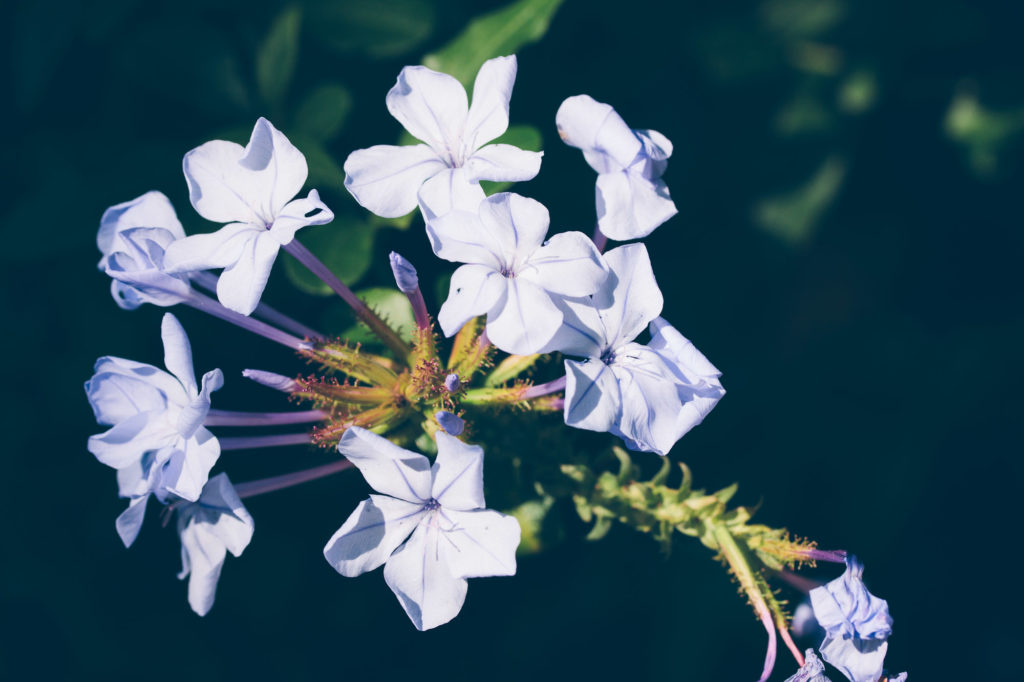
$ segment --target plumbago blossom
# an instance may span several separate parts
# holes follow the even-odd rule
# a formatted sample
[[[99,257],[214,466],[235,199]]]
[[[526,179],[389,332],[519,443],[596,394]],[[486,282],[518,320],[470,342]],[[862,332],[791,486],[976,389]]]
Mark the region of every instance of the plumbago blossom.
[[[343,576],[354,577],[384,565],[384,578],[419,631],[429,629],[450,621],[461,609],[467,593],[467,578],[514,575],[516,568],[515,552],[520,540],[520,527],[517,519],[485,508],[483,489],[483,449],[465,444],[445,432],[436,433],[437,455],[433,466],[425,456],[400,448],[386,439],[354,426],[343,435],[338,450],[352,462],[380,495],[372,495],[358,506],[324,548],[324,557]]]
[[[596,540],[618,522],[650,535],[666,549],[679,537],[696,537],[728,566],[769,636],[761,682],[772,674],[780,638],[802,669],[793,680],[825,680],[813,651],[805,658],[789,635],[790,618],[768,578],[787,577],[805,561],[845,561],[844,552],[820,550],[783,529],[748,523],[752,510],[728,505],[736,486],[709,493],[694,487],[687,467],[677,487],[670,487],[670,457],[654,477],[643,481],[628,452],[614,444],[598,447],[566,426],[614,434],[634,450],[666,455],[683,435],[702,421],[724,394],[718,370],[661,315],[664,302],[645,245],[628,244],[601,255],[606,240],[642,238],[676,211],[661,177],[672,145],[655,131],[631,131],[611,107],[581,95],[565,101],[555,118],[561,134],[598,172],[595,241],[578,232],[548,234],[549,212],[541,203],[510,192],[487,197],[479,180],[518,181],[536,176],[542,155],[491,142],[505,131],[517,65],[513,55],[485,61],[476,78],[471,106],[461,85],[450,76],[413,65],[404,69],[386,99],[391,112],[423,145],[355,150],[345,163],[345,185],[360,204],[381,216],[397,217],[419,206],[433,253],[458,265],[435,323],[414,264],[394,252],[388,257],[396,285],[413,310],[413,329],[398,329],[375,312],[295,237],[299,228],[329,223],[333,216],[315,190],[296,200],[308,174],[304,156],[268,120],[258,119],[247,146],[213,140],[185,154],[183,166],[192,205],[202,217],[224,225],[215,233],[187,236],[165,196],[155,191],[107,209],[96,238],[115,299],[122,308],[183,303],[283,346],[307,363],[300,376],[246,368],[242,376],[306,408],[277,412],[242,412],[210,408],[210,395],[224,381],[218,369],[195,381],[188,338],[174,316],[166,314],[162,326],[166,370],[114,357],[101,358],[85,390],[99,422],[111,428],[89,439],[89,452],[118,472],[119,494],[130,502],[116,524],[125,546],[135,541],[150,497],[162,502],[165,525],[176,515],[190,606],[199,615],[209,612],[226,555],[240,555],[252,538],[253,523],[241,500],[357,468],[376,493],[363,500],[322,550],[328,562],[346,577],[380,568],[416,629],[443,625],[461,612],[469,578],[515,574],[517,552],[536,551],[543,513],[557,502],[573,506]],[[850,567],[844,577],[811,594],[814,609],[827,634],[821,655],[857,682],[876,682],[891,622],[860,582],[860,568]],[[337,294],[380,343],[357,344],[318,332],[259,302],[281,247]],[[233,485],[213,466],[232,466],[222,452],[313,445],[341,454],[322,464]],[[486,508],[483,489],[484,447],[491,465],[490,496],[512,506],[508,515]],[[226,436],[219,429],[286,427],[294,431]],[[530,540],[521,546],[518,516],[530,520]],[[540,424],[535,448],[520,446]],[[618,472],[602,469],[617,458]],[[216,291],[219,303],[198,290]]]

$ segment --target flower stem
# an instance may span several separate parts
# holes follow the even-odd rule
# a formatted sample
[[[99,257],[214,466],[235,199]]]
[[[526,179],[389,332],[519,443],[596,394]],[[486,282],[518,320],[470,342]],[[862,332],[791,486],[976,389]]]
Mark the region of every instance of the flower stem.
[[[403,361],[409,356],[411,349],[398,335],[342,282],[311,252],[295,239],[283,248],[326,284],[348,304],[360,320]]]
[[[187,305],[236,325],[294,350],[307,350],[311,345],[303,340],[260,321],[233,311],[227,308],[218,302],[198,292],[194,291],[182,301]]]
[[[324,477],[351,468],[352,463],[344,458],[327,464],[278,476],[244,482],[234,486],[239,498],[246,498],[287,488]]]
[[[566,385],[566,375],[559,378],[545,383],[532,386],[523,393],[523,399],[529,399],[539,397],[564,390]]]
[[[313,410],[290,412],[246,412],[210,409],[204,422],[204,426],[269,426],[308,423],[324,420],[327,416],[323,411]]]
[[[255,310],[253,315],[295,334],[311,339],[325,338],[324,335],[304,325],[264,303],[260,302]],[[209,272],[201,271],[199,272],[191,273],[194,282],[211,293],[216,293],[218,277]]]
[[[229,437],[219,438],[220,447],[222,451],[230,450],[249,449],[295,445],[309,444],[313,441],[308,433],[284,434],[262,436],[240,437]]]
[[[419,329],[425,330],[430,328],[430,319],[422,292],[418,287],[415,290],[406,294],[412,306],[416,324]]]

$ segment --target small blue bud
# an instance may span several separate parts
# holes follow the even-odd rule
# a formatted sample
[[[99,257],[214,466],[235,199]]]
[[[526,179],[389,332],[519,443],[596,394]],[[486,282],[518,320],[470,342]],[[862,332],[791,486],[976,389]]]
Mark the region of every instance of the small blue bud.
[[[391,252],[389,258],[394,277],[399,290],[406,294],[410,294],[414,292],[419,288],[417,272],[413,265],[406,259],[396,252]]]
[[[446,376],[444,383],[445,388],[448,393],[454,393],[460,389],[461,383],[457,374],[451,373]]]
[[[463,432],[465,424],[464,420],[452,413],[447,411],[438,411],[435,416],[436,420],[447,433],[453,436],[458,436]]]

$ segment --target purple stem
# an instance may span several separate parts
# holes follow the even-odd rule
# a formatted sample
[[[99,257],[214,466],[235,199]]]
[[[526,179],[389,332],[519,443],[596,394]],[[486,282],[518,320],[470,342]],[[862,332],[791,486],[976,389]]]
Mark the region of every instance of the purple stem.
[[[298,434],[285,434],[261,436],[233,437],[227,437],[219,438],[220,447],[222,451],[233,450],[308,444],[312,442],[309,433],[302,433]]]
[[[325,338],[324,335],[306,326],[266,304],[261,302],[254,311],[254,315],[293,333],[311,339]],[[191,274],[194,282],[211,293],[215,293],[218,278],[209,272],[196,272]]]
[[[545,383],[532,386],[523,393],[523,399],[530,399],[539,397],[564,390],[566,385],[566,375],[559,378]]]
[[[243,482],[235,486],[235,490],[240,498],[246,498],[290,487],[314,480],[351,468],[352,463],[344,458],[327,464],[278,476],[250,481]]]
[[[770,676],[775,664],[777,653],[777,640],[775,627],[770,613],[766,605],[760,604],[757,608],[758,614],[763,625],[768,633],[768,644],[762,675],[757,682],[766,682]]]
[[[247,412],[210,409],[204,422],[204,426],[268,426],[309,423],[323,420],[328,415],[318,410],[313,410],[290,412]]]
[[[809,593],[813,589],[820,587],[824,583],[798,575],[786,569],[782,569],[778,573],[781,578],[791,586],[805,594]]]
[[[607,236],[600,230],[599,226],[595,225],[594,233],[592,239],[599,253],[603,252],[607,244]]]
[[[428,329],[430,325],[429,316],[422,292],[418,287],[412,292],[406,294],[412,306],[417,327],[423,330]]]
[[[183,300],[184,304],[229,322],[294,350],[307,350],[311,348],[310,344],[286,332],[280,330],[265,323],[229,309],[212,299],[194,290],[189,296]]]
[[[843,550],[837,550],[833,551],[827,550],[809,549],[802,552],[806,559],[817,561],[822,561],[842,564],[846,563],[847,552]]]

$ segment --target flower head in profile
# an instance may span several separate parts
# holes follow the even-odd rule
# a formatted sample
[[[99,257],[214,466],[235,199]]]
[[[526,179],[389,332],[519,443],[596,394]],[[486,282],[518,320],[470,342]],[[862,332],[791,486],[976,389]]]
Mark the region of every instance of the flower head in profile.
[[[208,481],[197,501],[178,508],[177,528],[181,543],[182,570],[178,575],[179,579],[189,578],[188,591],[188,601],[194,612],[201,616],[206,615],[214,603],[216,589],[220,574],[228,551],[237,558],[249,544],[253,535],[254,523],[225,473],[221,473]]]
[[[854,555],[847,557],[847,567],[842,576],[809,592],[815,617],[827,635],[819,648],[825,661],[837,668],[853,682],[876,682],[882,674],[888,639],[891,634],[893,621],[889,614],[887,602],[869,593],[862,580],[863,566]]]
[[[464,263],[452,276],[448,297],[439,312],[438,320],[446,336],[453,336],[468,320],[481,315],[487,315],[487,334],[492,344],[509,353],[528,354],[539,352],[549,342],[563,324],[563,314],[554,301],[561,296],[584,296],[596,292],[608,276],[607,269],[592,241],[581,232],[560,232],[544,242],[549,226],[549,211],[539,202],[511,193],[499,193],[480,202],[477,214],[456,210],[428,223],[427,230],[435,253],[446,260]]]
[[[467,591],[467,578],[514,575],[516,569],[515,552],[521,538],[517,519],[485,508],[483,492],[483,452],[480,447],[467,445],[441,430],[435,434],[438,453],[433,467],[425,456],[400,448],[381,436],[353,426],[344,433],[338,448],[361,472],[366,480],[378,492],[361,503],[324,547],[325,558],[341,574],[351,578],[384,565],[384,578],[419,631],[429,629],[450,621],[461,610]]]
[[[382,217],[399,217],[415,209],[420,188],[428,181],[437,185],[428,195],[456,184],[463,188],[483,180],[500,181],[519,181],[532,179],[539,170],[542,155],[506,144],[487,144],[507,131],[509,120],[509,103],[517,71],[517,58],[513,55],[488,60],[481,67],[475,80],[471,106],[464,88],[454,77],[422,66],[406,66],[386,98],[388,110],[412,136],[425,143],[411,146],[379,145],[353,152],[344,163],[346,187],[362,206]]]
[[[813,649],[807,649],[805,653],[804,663],[794,675],[786,679],[785,682],[831,682],[829,678],[825,675],[825,670],[824,665],[815,653]]]
[[[172,497],[193,502],[197,500],[220,453],[219,441],[202,425],[210,407],[210,394],[222,386],[224,377],[219,369],[207,372],[198,386],[194,375],[190,344],[182,326],[171,313],[163,316],[162,334],[167,372],[147,364],[110,356],[98,359],[93,377],[85,383],[85,389],[98,423],[113,426],[107,432],[89,437],[88,449],[101,462],[117,470],[120,495],[131,499],[129,508],[117,518],[117,529],[125,545],[132,544],[140,528],[149,494],[155,494],[162,503]]]
[[[556,115],[556,124],[560,135],[567,144],[581,149],[588,164],[599,174],[596,186],[598,225],[601,231],[610,238],[622,241],[645,237],[678,212],[661,177],[672,152],[671,142],[657,130],[631,130],[610,105],[598,102],[585,94],[565,99]]]
[[[110,207],[103,214],[97,236],[97,245],[102,255],[97,267],[112,278],[111,293],[116,303],[123,309],[134,309],[146,302],[162,306],[176,305],[191,293],[188,274],[169,274],[164,268],[165,251],[170,244],[185,237],[184,231],[171,204],[165,195],[157,191],[152,191],[130,201]]]
[[[223,140],[210,141],[186,153],[183,165],[193,207],[207,220],[227,224],[214,233],[194,235],[177,241],[167,247],[164,264],[168,272],[176,273],[223,268],[216,287],[218,299],[227,308],[248,316],[257,306],[280,248],[290,243],[299,229],[311,225],[323,225],[333,220],[333,213],[322,203],[316,190],[311,190],[306,198],[294,199],[305,183],[308,171],[305,156],[265,118],[259,118],[246,146]]]
[[[703,420],[724,393],[718,378],[721,373],[683,336],[659,316],[664,300],[655,280],[646,248],[641,244],[629,244],[609,251],[604,257],[611,273],[605,285],[593,296],[559,301],[565,315],[565,323],[548,347],[569,355],[582,356],[585,360],[566,360],[565,422],[570,426],[597,431],[609,431],[621,437],[631,449],[666,454],[678,439]],[[635,338],[650,324],[651,341],[647,346],[635,342]]]

